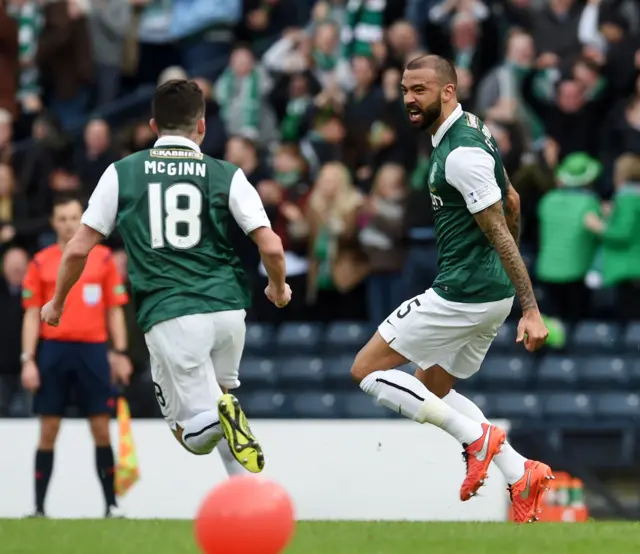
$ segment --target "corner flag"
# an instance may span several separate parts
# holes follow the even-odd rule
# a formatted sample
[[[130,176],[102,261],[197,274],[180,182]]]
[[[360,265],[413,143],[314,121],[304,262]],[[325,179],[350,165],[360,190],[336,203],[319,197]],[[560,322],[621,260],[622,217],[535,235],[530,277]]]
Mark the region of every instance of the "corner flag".
[[[125,495],[129,490],[139,479],[139,469],[136,451],[131,428],[131,421],[130,412],[127,400],[123,397],[119,397],[117,403],[117,417],[119,432],[119,457],[115,477],[115,486],[116,494],[121,497]]]

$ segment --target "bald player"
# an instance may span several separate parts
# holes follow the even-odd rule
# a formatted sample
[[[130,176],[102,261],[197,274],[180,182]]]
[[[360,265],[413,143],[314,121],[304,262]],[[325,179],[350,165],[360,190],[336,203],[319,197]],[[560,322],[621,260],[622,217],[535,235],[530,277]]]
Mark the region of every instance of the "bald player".
[[[487,127],[474,115],[463,111],[456,94],[457,81],[455,69],[445,58],[429,55],[415,59],[408,64],[401,80],[405,107],[412,125],[431,134],[434,149],[430,161],[428,182],[435,218],[439,273],[430,290],[406,301],[384,321],[354,361],[351,374],[362,390],[383,405],[417,422],[437,425],[463,445],[467,473],[460,492],[461,500],[466,501],[475,495],[486,479],[488,467],[494,460],[508,482],[516,520],[520,522],[536,521],[543,493],[552,477],[550,466],[523,457],[508,444],[503,430],[489,423],[475,403],[453,390],[456,379],[468,379],[477,372],[498,330],[511,311],[516,293],[524,312],[518,326],[517,341],[532,353],[543,345],[548,333],[541,317],[528,273],[519,251],[519,198],[506,175],[496,143]],[[418,368],[414,377],[396,368],[412,361]]]

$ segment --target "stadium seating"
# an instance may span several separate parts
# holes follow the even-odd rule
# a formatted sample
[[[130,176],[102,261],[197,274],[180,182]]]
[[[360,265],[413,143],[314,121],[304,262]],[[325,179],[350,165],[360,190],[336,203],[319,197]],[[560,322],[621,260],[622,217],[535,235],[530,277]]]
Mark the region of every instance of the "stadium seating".
[[[479,372],[470,379],[458,381],[455,389],[471,398],[489,418],[508,418],[516,427],[520,422],[535,426],[536,422],[564,427],[581,425],[585,427],[640,424],[640,322],[631,323],[626,327],[599,321],[581,321],[570,334],[569,348],[561,353],[546,348],[533,356],[515,343],[516,322],[512,321],[502,327]],[[248,323],[245,353],[240,369],[241,386],[238,393],[248,414],[256,418],[395,418],[399,415],[377,405],[372,399],[361,392],[351,378],[350,370],[358,350],[371,334],[370,325],[354,322],[336,322],[326,326],[303,323],[286,323],[277,328],[268,324]],[[10,417],[25,417],[31,413],[31,397],[21,390],[16,376],[0,376],[0,413]],[[150,388],[150,375],[142,374],[137,381],[146,390]],[[397,369],[413,374],[415,365],[409,363]]]
[[[585,386],[596,390],[624,388],[628,383],[628,378],[627,365],[624,359],[616,357],[597,356],[580,360],[577,364],[578,372],[578,376],[581,386]]]
[[[538,396],[530,393],[506,393],[504,394],[494,395],[491,399],[491,407],[488,411],[492,414],[492,417],[504,418],[512,420],[518,420],[522,419],[531,420],[536,420],[542,418],[542,406]]]
[[[279,358],[274,361],[274,365],[278,368],[278,381],[285,389],[306,390],[315,390],[322,389],[325,381],[325,363],[322,358],[314,357],[310,357],[296,356],[288,358]]]
[[[356,386],[353,382],[350,375],[351,367],[355,356],[345,354],[345,355],[329,357],[325,359],[324,369],[326,382],[329,388],[337,390],[348,389]]]
[[[550,393],[543,398],[544,407],[543,412],[545,417],[550,420],[562,420],[565,422],[576,423],[582,420],[593,417],[594,411],[592,400],[589,395],[582,393]]]
[[[629,379],[629,385],[632,387],[637,389],[640,388],[640,355],[635,357],[629,358],[627,360],[627,368]]]
[[[597,416],[603,419],[612,420],[612,419],[623,420],[627,422],[636,422],[640,421],[640,395],[633,393],[621,393],[605,393],[595,397],[595,412]]]
[[[10,403],[9,402],[7,413],[8,417],[19,418],[29,417],[32,405],[30,395],[24,391],[18,391],[13,397]]]
[[[616,352],[620,345],[620,329],[618,324],[600,321],[582,321],[575,326],[570,342],[570,349],[577,354]]]
[[[532,377],[533,357],[497,355],[487,357],[482,366],[482,371],[478,373],[478,378],[485,388],[492,390],[505,390],[522,388],[526,388]]]
[[[287,418],[291,416],[286,396],[281,392],[274,390],[267,390],[249,393],[245,391],[239,390],[238,396],[242,403],[244,410],[254,418]]]
[[[334,394],[322,392],[304,392],[292,396],[291,411],[293,417],[302,418],[331,418],[340,413],[337,403],[337,399]]]
[[[640,398],[634,391],[640,388],[640,321],[624,327],[601,321],[583,321],[569,332],[568,347],[562,354],[547,348],[535,355],[526,352],[521,345],[515,343],[517,321],[510,321],[502,327],[480,371],[470,379],[458,382],[456,388],[475,402],[489,418],[507,418],[517,425],[519,421],[534,425],[538,421],[566,426],[621,425],[640,421]],[[256,417],[340,418],[391,418],[399,416],[381,407],[360,391],[351,379],[350,370],[357,352],[372,334],[369,324],[354,322],[335,322],[324,328],[320,325],[289,323],[275,329],[268,325],[248,325],[247,355],[241,365],[241,377],[249,414]],[[413,374],[416,367],[410,363],[397,369]]]
[[[634,322],[628,326],[624,335],[623,342],[624,349],[626,352],[640,356],[640,322]]]
[[[264,354],[272,350],[275,333],[273,325],[252,323],[247,326],[245,342],[245,354]]]
[[[318,353],[322,343],[323,333],[322,325],[310,323],[286,323],[280,326],[276,335],[276,345],[278,353],[282,355],[289,354],[313,354]]]
[[[247,357],[242,360],[240,367],[240,378],[243,389],[262,390],[266,388],[271,388],[276,385],[277,380],[275,371],[273,361],[268,359]]]
[[[343,393],[339,399],[341,411],[344,417],[357,419],[374,418],[388,418],[394,415],[392,411],[377,404],[374,399],[358,390],[351,393]]]
[[[577,365],[575,359],[566,356],[548,355],[542,361],[538,369],[537,376],[538,388],[566,390],[570,390],[577,385],[578,381]]]
[[[348,352],[356,352],[363,347],[370,338],[372,334],[372,330],[369,325],[357,322],[335,322],[328,326],[325,337],[325,342],[328,352],[337,352],[341,353]]]
[[[501,326],[490,350],[492,353],[507,352],[514,351],[518,345],[515,341],[516,339],[516,334],[517,322],[512,321],[508,321],[502,326]]]

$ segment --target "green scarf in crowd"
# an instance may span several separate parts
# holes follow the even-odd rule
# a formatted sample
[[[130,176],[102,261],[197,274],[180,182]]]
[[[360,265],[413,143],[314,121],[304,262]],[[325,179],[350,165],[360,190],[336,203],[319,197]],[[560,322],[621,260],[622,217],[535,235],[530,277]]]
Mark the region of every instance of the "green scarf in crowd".
[[[30,1],[19,7],[12,4],[8,5],[9,14],[16,22],[18,27],[19,47],[19,61],[23,64],[28,63],[28,65],[24,65],[20,71],[18,97],[20,99],[30,94],[40,94],[39,79],[39,71],[35,60],[39,37],[43,26],[43,21],[41,13],[41,9],[36,2]]]
[[[315,241],[314,248],[314,254],[316,259],[319,263],[317,281],[317,286],[318,290],[335,290],[332,276],[331,265],[332,238],[327,228],[323,225],[320,229]]]
[[[259,76],[258,71],[254,69],[251,73],[244,77],[238,78],[229,67],[227,68],[220,78],[220,85],[218,99],[223,120],[228,123],[232,117],[232,111],[241,110],[241,129],[259,129],[260,117],[260,108],[261,100],[259,84]]]
[[[381,40],[383,35],[384,13],[386,5],[386,0],[349,0],[347,6],[346,23],[342,30],[343,56],[348,59],[355,55],[363,55],[368,56],[372,54],[371,44]]]
[[[329,54],[324,53],[314,48],[313,57],[316,67],[322,71],[330,71],[334,70],[337,64],[338,60],[336,56]]]
[[[280,130],[281,132],[281,138],[283,142],[297,142],[300,138],[301,123],[304,116],[310,103],[310,99],[305,97],[301,98],[293,98],[288,102],[285,115],[282,121]]]

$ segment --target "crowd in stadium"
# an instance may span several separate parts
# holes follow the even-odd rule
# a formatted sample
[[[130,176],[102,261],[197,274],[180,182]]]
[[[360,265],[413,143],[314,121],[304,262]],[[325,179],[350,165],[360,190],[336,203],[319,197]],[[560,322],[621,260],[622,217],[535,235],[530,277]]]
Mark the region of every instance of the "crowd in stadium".
[[[151,146],[155,140],[148,126],[149,106],[121,118],[118,107],[147,86],[185,77],[196,79],[207,99],[207,134],[202,151],[238,165],[258,190],[273,226],[284,241],[293,300],[287,310],[275,310],[261,294],[267,280],[251,242],[236,229],[234,241],[257,292],[250,319],[270,322],[356,320],[379,322],[403,300],[428,288],[438,270],[427,176],[430,136],[412,130],[404,113],[400,85],[404,64],[428,51],[453,59],[458,73],[458,95],[465,109],[483,118],[497,142],[512,182],[522,198],[522,250],[531,268],[544,312],[570,322],[597,316],[629,321],[640,311],[640,9],[634,0],[188,0],[0,0],[0,255],[3,259],[0,286],[0,374],[20,375],[21,284],[30,255],[56,240],[48,221],[55,196],[74,193],[87,200],[106,166],[128,154]],[[130,316],[131,352],[135,367],[145,367],[144,341]],[[108,241],[126,279],[126,257],[116,235]]]

